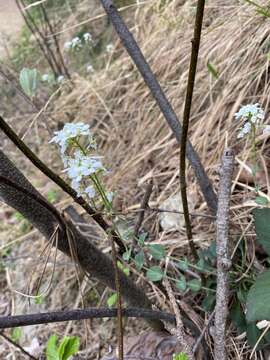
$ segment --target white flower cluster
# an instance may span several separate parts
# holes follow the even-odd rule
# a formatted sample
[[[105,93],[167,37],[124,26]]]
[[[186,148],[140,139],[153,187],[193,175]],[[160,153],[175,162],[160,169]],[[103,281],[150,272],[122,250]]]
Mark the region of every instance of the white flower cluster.
[[[82,35],[82,39],[77,36],[70,41],[67,41],[64,45],[64,49],[67,50],[80,50],[83,46],[85,44],[90,44],[93,42],[92,35],[89,33],[85,33]],[[83,38],[83,42],[82,40]]]
[[[90,64],[89,63],[86,67],[86,72],[90,73],[94,73],[95,72],[94,67]]]
[[[108,44],[106,47],[106,52],[111,53],[113,52],[114,48],[113,44]]]
[[[50,141],[50,143],[55,143],[59,145],[62,159],[65,167],[64,172],[66,172],[71,180],[72,187],[77,191],[79,195],[87,194],[89,198],[93,198],[95,195],[95,188],[91,185],[89,185],[89,181],[94,174],[106,171],[102,164],[100,157],[92,155],[91,152],[96,149],[96,144],[90,131],[89,125],[80,122],[75,124],[71,123],[66,123],[62,130],[55,132],[55,136]],[[87,145],[85,149],[79,144],[82,137],[86,137]],[[75,149],[75,151],[71,150]]]
[[[239,111],[240,112],[235,113],[235,118],[238,120],[244,120],[245,122],[243,126],[240,130],[238,134],[237,138],[242,138],[246,135],[250,133],[252,129],[252,127],[255,127],[261,123],[264,119],[265,115],[264,111],[257,102],[256,104],[249,104],[242,107]]]

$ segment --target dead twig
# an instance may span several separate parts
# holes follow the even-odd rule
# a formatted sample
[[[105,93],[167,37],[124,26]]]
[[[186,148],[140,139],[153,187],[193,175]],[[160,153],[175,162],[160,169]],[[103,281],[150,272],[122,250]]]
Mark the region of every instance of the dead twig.
[[[180,186],[183,210],[184,214],[186,229],[187,238],[188,240],[190,249],[195,260],[197,260],[198,256],[195,245],[193,241],[191,220],[190,219],[186,187],[186,155],[188,135],[189,122],[194,88],[198,57],[203,19],[204,12],[205,0],[198,0],[197,7],[193,38],[191,42],[192,46],[190,62],[188,79],[184,109],[182,131],[180,145],[180,172],[179,176],[180,180]]]
[[[169,299],[169,300],[172,305],[176,320],[176,328],[174,328],[170,326],[169,330],[173,333],[172,334],[176,336],[180,344],[183,348],[183,352],[187,355],[189,360],[193,360],[194,358],[191,346],[188,341],[187,336],[184,329],[184,325],[181,316],[179,308],[176,302],[176,300],[173,294],[173,292],[168,280],[166,278],[163,283],[166,289]]]
[[[134,62],[151,92],[166,120],[179,144],[181,135],[182,129],[178,118],[160,85],[140,49],[136,41],[131,33],[111,0],[100,0],[104,9],[105,10],[125,48]],[[200,187],[206,201],[210,209],[215,213],[217,208],[217,198],[210,181],[202,165],[198,155],[189,141],[187,143],[187,157],[189,160],[194,171]]]
[[[230,200],[231,186],[234,164],[234,152],[230,149],[225,149],[222,160],[222,167],[220,177],[220,182],[218,198],[218,206],[216,228],[217,258],[217,289],[216,296],[215,319],[214,353],[216,360],[227,360],[226,343],[226,323],[228,311],[228,295],[229,290],[228,277],[228,273],[231,263],[231,261],[228,253],[229,217],[229,204]]]
[[[143,197],[140,210],[136,224],[134,230],[134,234],[133,241],[135,247],[137,245],[137,241],[136,240],[139,234],[139,231],[141,226],[144,219],[145,211],[148,207],[148,203],[153,189],[153,182],[152,179],[148,185],[147,183],[147,185],[144,196]]]
[[[32,355],[21,346],[17,343],[14,341],[9,337],[2,332],[0,332],[0,336],[2,336],[5,340],[11,344],[21,352],[25,355],[29,357],[30,359],[34,360],[38,360],[37,358]]]

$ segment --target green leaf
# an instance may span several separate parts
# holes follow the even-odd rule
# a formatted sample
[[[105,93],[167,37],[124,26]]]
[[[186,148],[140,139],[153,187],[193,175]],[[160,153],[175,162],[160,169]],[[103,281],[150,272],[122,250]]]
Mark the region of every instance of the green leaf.
[[[118,268],[123,271],[126,276],[129,276],[130,273],[129,268],[124,266],[124,264],[123,264],[119,261],[117,261]]]
[[[144,264],[145,259],[143,250],[142,250],[137,254],[136,255],[134,259],[136,266],[139,271],[141,270]]]
[[[216,297],[212,292],[208,292],[210,293],[206,295],[202,302],[202,306],[203,308],[206,312],[210,312],[214,310]]]
[[[149,233],[145,232],[143,233],[142,233],[139,235],[138,242],[140,246],[144,246],[144,244],[148,234]]]
[[[173,360],[189,360],[188,356],[184,353],[182,352],[178,354],[174,354],[173,356]]]
[[[163,245],[157,244],[152,244],[154,245],[149,245],[148,248],[150,253],[154,259],[159,260],[164,259],[166,257],[166,253]]]
[[[80,340],[79,337],[73,336],[75,337],[69,337],[67,336],[63,338],[59,346],[58,351],[59,356],[60,360],[68,360],[70,357],[78,352],[80,344]]]
[[[11,339],[15,342],[17,342],[21,339],[22,335],[22,329],[19,327],[15,327],[12,331]]]
[[[49,360],[60,360],[59,355],[58,357],[57,341],[58,337],[55,335],[51,335],[47,343],[46,350],[46,359]]]
[[[122,256],[123,260],[128,262],[130,260],[132,249],[130,249],[126,251]]]
[[[117,298],[117,293],[113,293],[107,300],[107,304],[110,308],[116,304]]]
[[[270,255],[270,208],[264,208],[260,209],[258,208],[253,210],[253,214],[255,223],[255,231],[257,236],[257,240],[259,244],[263,247],[267,254]]]
[[[33,98],[35,94],[37,88],[38,80],[38,73],[36,69],[33,69],[23,68],[20,73],[20,78],[19,78],[21,86],[26,95],[27,95],[31,98]]]
[[[188,264],[188,260],[186,258],[183,260],[179,260],[177,264],[177,266],[180,270],[185,271],[187,270],[189,266]]]
[[[267,206],[269,203],[268,199],[266,197],[262,196],[258,196],[255,198],[255,202],[259,205],[263,206]]]
[[[220,78],[219,77],[219,73],[218,72],[210,62],[208,60],[207,65],[207,67],[210,74],[216,79]]]
[[[246,331],[247,325],[244,313],[241,305],[239,301],[235,300],[237,301],[234,301],[233,305],[230,311],[230,318],[237,329],[238,334],[240,334]]]
[[[56,202],[58,198],[58,194],[57,192],[53,190],[49,190],[47,196],[48,201],[51,203],[52,203]]]
[[[154,266],[150,268],[147,271],[146,275],[149,280],[153,282],[160,281],[163,277],[163,272],[158,266]]]
[[[246,318],[248,322],[263,320],[270,320],[270,300],[269,302],[270,296],[270,270],[268,270],[258,276],[254,284],[251,288],[248,294],[247,299],[247,307]]]
[[[187,287],[191,290],[195,292],[199,291],[201,288],[201,281],[197,279],[194,279],[188,282],[187,283]]]
[[[186,290],[187,286],[187,284],[186,279],[184,275],[181,275],[179,280],[176,281],[176,286],[179,290],[184,291]]]

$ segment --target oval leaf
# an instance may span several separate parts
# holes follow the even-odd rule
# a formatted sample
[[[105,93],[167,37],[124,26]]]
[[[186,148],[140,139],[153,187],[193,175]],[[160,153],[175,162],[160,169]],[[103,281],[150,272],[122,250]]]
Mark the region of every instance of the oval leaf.
[[[19,77],[21,87],[26,94],[27,95],[31,98],[34,96],[37,88],[38,77],[38,73],[36,69],[33,69],[23,68],[20,73],[20,79]]]
[[[257,236],[257,240],[259,244],[263,247],[267,254],[270,255],[270,208],[265,208],[259,209],[253,209],[253,213],[255,225],[255,231]]]
[[[144,264],[145,259],[143,250],[142,250],[137,254],[136,255],[134,259],[136,266],[138,270],[141,270]]]
[[[185,277],[182,275],[179,280],[176,281],[176,286],[179,290],[184,291],[185,291],[187,287],[187,283]]]
[[[117,298],[117,293],[115,293],[111,295],[107,300],[107,304],[110,308],[116,304]]]
[[[201,288],[201,281],[197,279],[193,279],[195,280],[192,280],[188,282],[187,283],[187,287],[191,290],[195,292],[199,291]]]
[[[269,302],[270,296],[270,270],[268,270],[258,276],[255,283],[251,288],[248,294],[247,299],[247,307],[246,318],[248,322],[263,320],[270,320],[270,300]]]
[[[147,271],[146,275],[149,280],[154,282],[156,281],[160,281],[163,277],[163,272],[158,266],[154,266],[150,268]]]
[[[152,244],[154,245],[149,245],[148,249],[153,258],[157,260],[161,260],[161,259],[165,258],[166,254],[165,250],[163,245],[157,244]]]

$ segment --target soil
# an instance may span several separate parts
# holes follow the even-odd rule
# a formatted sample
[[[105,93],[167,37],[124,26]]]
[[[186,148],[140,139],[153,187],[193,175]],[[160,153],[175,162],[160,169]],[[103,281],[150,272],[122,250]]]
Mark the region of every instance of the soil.
[[[0,0],[0,58],[4,57],[9,48],[8,43],[12,40],[18,35],[22,27],[24,21],[17,7],[15,0]]]

